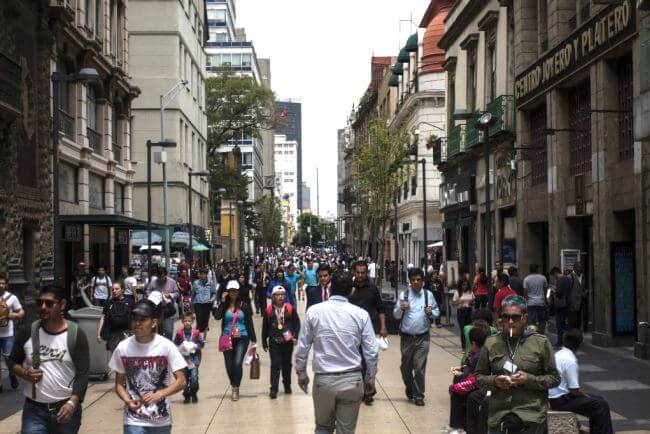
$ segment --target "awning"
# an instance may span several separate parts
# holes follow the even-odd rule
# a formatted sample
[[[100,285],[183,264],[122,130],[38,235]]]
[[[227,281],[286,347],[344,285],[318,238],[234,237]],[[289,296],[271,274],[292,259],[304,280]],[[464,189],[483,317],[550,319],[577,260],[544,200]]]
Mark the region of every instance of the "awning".
[[[189,246],[189,232],[178,231],[173,234],[171,238],[171,244],[175,245],[179,245],[188,248]],[[201,243],[201,241],[195,237],[193,237],[192,241],[193,247]]]
[[[87,224],[92,226],[111,227],[118,229],[129,229],[133,230],[138,229],[147,229],[147,222],[142,220],[137,219],[119,214],[86,214],[80,215],[77,214],[73,215],[59,215],[59,221],[64,224]],[[152,229],[164,229],[164,225],[152,223]]]
[[[145,246],[148,242],[148,231],[143,231],[140,230],[131,232],[131,246]],[[158,231],[152,231],[151,240],[152,244],[156,243],[157,244],[163,242],[163,236],[158,233]]]
[[[409,53],[404,49],[403,49],[401,50],[400,51],[397,60],[398,62],[405,63],[409,63],[410,59]]]
[[[211,250],[206,246],[202,244],[193,244],[192,250],[198,252],[203,252]]]
[[[437,242],[430,244],[426,247],[430,248],[443,247],[444,244],[443,241],[437,241]]]
[[[416,52],[418,49],[418,35],[419,34],[415,33],[409,37],[404,47],[404,49],[408,52]]]
[[[152,245],[151,248],[152,251],[156,251],[161,252],[162,250],[162,246]],[[140,245],[139,251],[142,252],[149,250],[149,246],[147,245],[142,245],[141,247]]]
[[[398,62],[393,65],[392,70],[393,74],[398,75],[403,75],[404,68],[402,63],[401,63]]]
[[[399,85],[399,77],[395,75],[392,75],[389,80],[389,83],[388,83],[390,87],[398,87]]]

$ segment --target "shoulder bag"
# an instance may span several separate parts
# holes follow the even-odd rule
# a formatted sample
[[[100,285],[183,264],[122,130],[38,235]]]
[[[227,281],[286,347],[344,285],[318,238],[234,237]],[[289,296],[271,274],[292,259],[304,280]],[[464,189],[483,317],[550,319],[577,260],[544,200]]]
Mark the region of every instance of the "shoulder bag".
[[[229,334],[226,335],[222,334],[219,339],[218,348],[220,352],[229,351],[233,349],[232,337],[232,333],[239,316],[239,310],[236,310],[233,314],[233,318],[231,322]]]

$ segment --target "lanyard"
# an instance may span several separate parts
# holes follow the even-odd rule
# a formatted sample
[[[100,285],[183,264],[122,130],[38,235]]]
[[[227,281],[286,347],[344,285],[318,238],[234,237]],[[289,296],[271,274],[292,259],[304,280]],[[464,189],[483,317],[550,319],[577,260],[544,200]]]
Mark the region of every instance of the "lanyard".
[[[276,307],[275,309],[274,307],[277,320],[279,326],[283,326],[284,324],[284,310],[285,312],[284,305],[278,310]]]
[[[514,352],[511,348],[510,343],[508,338],[507,337],[505,338],[510,358],[511,361],[514,362],[514,358],[516,354],[523,339],[520,336],[519,338],[514,349]]]

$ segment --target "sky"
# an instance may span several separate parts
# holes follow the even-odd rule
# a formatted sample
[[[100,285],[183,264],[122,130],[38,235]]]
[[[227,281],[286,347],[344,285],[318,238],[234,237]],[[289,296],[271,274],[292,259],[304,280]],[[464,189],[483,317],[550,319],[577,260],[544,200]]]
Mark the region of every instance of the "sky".
[[[302,103],[303,153],[303,179],[311,186],[312,208],[316,212],[316,168],[319,168],[320,200],[320,216],[336,215],[337,203],[337,130],[345,127],[353,103],[357,104],[370,82],[370,56],[395,56],[410,34],[414,32],[431,0],[236,0],[237,27],[244,27],[249,40],[253,41],[258,58],[271,58],[271,83],[278,99],[300,99]]]

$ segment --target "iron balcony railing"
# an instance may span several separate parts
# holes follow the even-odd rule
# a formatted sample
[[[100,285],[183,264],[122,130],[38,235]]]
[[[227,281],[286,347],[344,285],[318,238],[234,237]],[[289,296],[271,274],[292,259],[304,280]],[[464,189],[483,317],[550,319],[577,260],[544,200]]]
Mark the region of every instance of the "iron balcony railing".
[[[440,138],[435,142],[433,149],[433,164],[436,165],[446,162],[447,158],[448,142],[447,138]]]
[[[75,16],[76,8],[75,4],[76,0],[49,0],[49,6],[53,8],[59,8],[66,13],[69,20],[74,20]]]
[[[87,134],[90,148],[96,153],[101,155],[102,154],[101,143],[101,136],[100,134],[89,127],[87,127]]]
[[[74,118],[63,110],[59,109],[59,117],[60,121],[59,125],[59,129],[63,134],[66,137],[74,141],[75,129],[75,123]]]
[[[117,163],[121,165],[122,163],[122,146],[119,144],[115,142],[112,143],[113,155],[113,159],[118,162]]]
[[[466,149],[472,148],[483,142],[483,132],[477,128],[476,120],[469,120],[466,125],[465,132],[465,145]]]
[[[0,53],[0,103],[4,104],[17,112],[21,110],[21,92],[20,88],[21,76],[21,69],[18,64],[4,54]]]
[[[451,131],[448,138],[448,148],[447,157],[450,158],[463,152],[465,152],[466,129],[466,125],[462,124],[454,127]]]
[[[490,102],[487,106],[487,111],[491,113],[496,118],[496,122],[489,130],[490,137],[494,137],[503,134],[510,133],[514,134],[515,130],[515,114],[514,95],[501,95]]]

